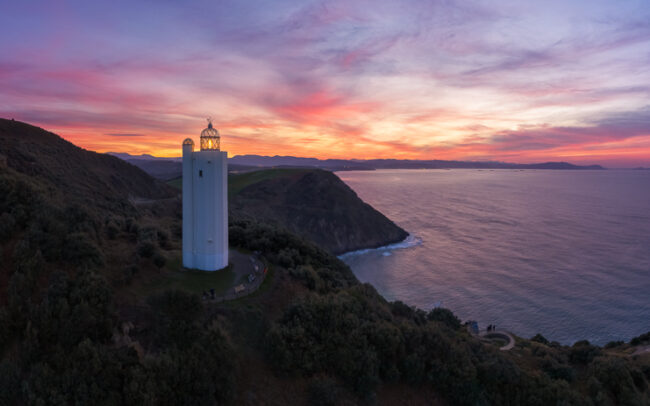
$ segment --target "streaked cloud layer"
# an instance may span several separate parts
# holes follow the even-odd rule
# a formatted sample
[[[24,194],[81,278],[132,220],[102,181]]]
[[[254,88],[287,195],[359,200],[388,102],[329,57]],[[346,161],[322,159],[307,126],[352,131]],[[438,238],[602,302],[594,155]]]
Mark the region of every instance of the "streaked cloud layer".
[[[230,154],[248,153],[311,156],[326,158],[390,158],[493,160],[524,162],[556,160],[612,166],[650,166],[650,4],[646,1],[557,1],[535,2],[503,1],[229,1],[176,2],[172,1],[104,2],[15,2],[4,6],[0,21],[0,115],[39,124],[88,149],[177,156],[182,138],[199,135],[206,116],[213,116]]]

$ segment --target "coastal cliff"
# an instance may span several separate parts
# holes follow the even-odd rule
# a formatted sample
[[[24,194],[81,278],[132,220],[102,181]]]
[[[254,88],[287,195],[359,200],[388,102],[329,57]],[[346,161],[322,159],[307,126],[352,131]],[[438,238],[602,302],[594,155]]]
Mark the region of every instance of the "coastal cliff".
[[[230,202],[232,214],[237,217],[242,216],[277,225],[314,242],[334,254],[339,254],[360,249],[373,248],[401,241],[409,234],[371,206],[360,199],[352,189],[331,172],[317,169],[270,169],[237,175],[231,175],[231,191]]]

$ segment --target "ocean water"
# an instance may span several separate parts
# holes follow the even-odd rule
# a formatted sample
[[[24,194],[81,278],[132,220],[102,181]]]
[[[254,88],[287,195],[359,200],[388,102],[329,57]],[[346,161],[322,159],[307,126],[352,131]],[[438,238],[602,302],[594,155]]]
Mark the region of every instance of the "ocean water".
[[[491,323],[528,338],[540,332],[547,338],[567,345],[583,338],[601,345],[613,340],[626,340],[650,330],[650,171],[617,170],[597,171],[507,170],[391,170],[340,172],[336,173],[364,200],[412,234],[407,241],[380,249],[359,251],[341,256],[362,282],[370,282],[388,300],[398,300],[427,310],[438,305],[449,308],[462,320],[477,320],[482,329]]]

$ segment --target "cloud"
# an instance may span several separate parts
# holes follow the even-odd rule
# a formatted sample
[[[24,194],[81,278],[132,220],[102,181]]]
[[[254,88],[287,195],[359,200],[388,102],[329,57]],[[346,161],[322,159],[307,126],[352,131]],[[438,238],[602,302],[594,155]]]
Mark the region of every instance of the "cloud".
[[[92,5],[60,5],[54,10],[28,10],[17,4],[0,17],[0,22],[21,35],[20,41],[6,37],[0,38],[4,57],[0,65],[0,113],[47,127],[88,148],[175,155],[180,140],[199,133],[207,116],[213,116],[230,150],[236,153],[306,154],[321,157],[483,158],[521,160],[542,158],[552,160],[569,152],[627,154],[635,146],[643,154],[647,129],[647,101],[650,94],[650,30],[648,9],[627,4],[532,4],[451,0],[417,1],[284,1],[268,7],[265,2],[163,2],[151,13],[150,5],[132,4],[126,19],[120,2]]]
[[[617,150],[630,148],[633,144],[643,148],[637,151],[642,155],[650,151],[650,108],[644,108],[636,111],[611,113],[602,118],[596,119],[582,126],[566,127],[555,127],[550,125],[532,126],[513,131],[503,131],[493,134],[486,142],[472,145],[478,149],[488,151],[495,156],[517,152],[526,152],[539,157],[545,152],[551,156],[559,151],[587,152],[596,150],[613,152]]]

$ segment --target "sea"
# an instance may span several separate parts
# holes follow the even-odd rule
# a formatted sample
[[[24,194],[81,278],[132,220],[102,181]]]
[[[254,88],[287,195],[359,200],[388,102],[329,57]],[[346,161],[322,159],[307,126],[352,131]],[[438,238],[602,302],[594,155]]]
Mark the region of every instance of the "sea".
[[[650,170],[493,170],[453,169],[449,170],[387,170],[337,172],[339,176],[364,200],[411,234],[405,241],[385,247],[348,253],[341,256],[361,282],[371,283],[387,300],[398,300],[425,310],[440,306],[452,310],[462,321],[475,320],[482,329],[491,324],[525,338],[541,333],[546,338],[567,345],[585,339],[599,345],[618,340],[626,341],[650,330]]]

